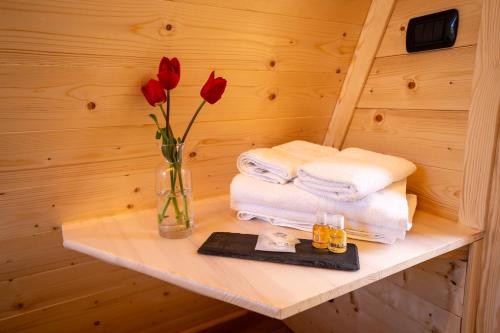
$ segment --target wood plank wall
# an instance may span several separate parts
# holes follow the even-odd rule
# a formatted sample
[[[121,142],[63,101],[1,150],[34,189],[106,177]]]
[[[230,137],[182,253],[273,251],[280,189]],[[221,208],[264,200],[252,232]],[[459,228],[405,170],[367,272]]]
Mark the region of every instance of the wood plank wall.
[[[231,1],[227,0],[139,1],[14,1],[4,0],[0,6],[0,332],[72,331],[87,332],[99,329],[109,332],[164,331],[196,330],[242,314],[241,309],[197,295],[141,275],[111,266],[62,248],[59,227],[62,221],[154,206],[153,171],[159,156],[153,139],[154,129],[146,115],[151,111],[138,88],[154,75],[161,55],[178,56],[182,64],[181,86],[173,92],[174,129],[178,131],[184,127],[199,100],[198,91],[212,69],[230,81],[222,102],[203,111],[189,138],[189,161],[194,173],[195,196],[199,197],[227,191],[228,184],[235,171],[234,162],[238,153],[252,147],[272,145],[298,138],[321,142],[368,9],[370,0],[279,0]]]
[[[409,190],[418,194],[419,208],[447,218],[457,220],[464,166],[464,150],[468,121],[477,38],[481,16],[481,0],[437,0],[433,1],[397,0],[394,10],[356,109],[344,143],[344,147],[356,146],[405,157],[418,163],[418,172],[409,179]],[[461,331],[468,256],[468,246],[433,259],[288,319],[287,323],[298,333],[311,331],[314,327],[317,332],[452,332],[457,333]],[[405,38],[407,23],[410,18],[456,7],[460,13],[459,34],[455,46],[450,49],[409,54],[405,51]],[[492,294],[485,307],[495,308]]]
[[[447,218],[457,220],[462,184],[464,165],[464,152],[471,98],[472,83],[482,4],[482,0],[439,0],[433,1],[397,0],[394,10],[356,109],[345,140],[345,146],[359,146],[378,151],[405,157],[418,163],[418,172],[409,179],[409,190],[418,194],[419,208]],[[403,326],[406,332],[460,332],[461,326],[467,269],[468,249],[464,248],[397,274],[380,283],[354,293],[352,297],[361,299],[358,303],[359,313],[355,313],[355,318],[361,320],[356,329],[361,332],[368,327],[379,327],[381,332],[399,332]],[[450,49],[408,54],[405,49],[405,38],[407,23],[410,18],[456,7],[460,14],[459,32],[455,46]],[[394,313],[398,313],[399,321],[394,321]],[[345,306],[339,308],[348,312],[349,307]],[[342,322],[353,320],[348,316]]]
[[[419,169],[409,180],[409,190],[418,194],[419,208],[457,221],[464,162],[464,147],[467,128],[468,110],[470,106],[472,78],[481,11],[481,0],[438,0],[434,1],[398,0],[355,112],[345,142],[345,146],[358,146],[405,157],[417,163]],[[409,18],[456,7],[460,14],[458,37],[455,46],[449,49],[411,54],[407,54],[405,48],[405,39],[407,22]]]
[[[415,333],[460,333],[463,296],[468,249],[465,247],[433,259],[337,298],[324,303],[318,306],[286,319],[285,323],[293,329],[295,333],[324,332],[338,333],[342,332],[365,333],[398,333],[402,332]]]

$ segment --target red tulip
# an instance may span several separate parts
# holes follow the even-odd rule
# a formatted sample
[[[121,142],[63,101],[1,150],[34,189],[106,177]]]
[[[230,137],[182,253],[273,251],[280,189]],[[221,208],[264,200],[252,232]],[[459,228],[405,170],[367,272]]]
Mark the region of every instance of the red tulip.
[[[159,67],[158,78],[165,90],[169,90],[173,89],[177,86],[180,79],[180,64],[177,58],[172,58],[170,61],[167,57],[163,57],[160,63]]]
[[[215,78],[215,74],[213,70],[205,84],[202,88],[200,94],[203,99],[209,103],[212,104],[216,103],[220,99],[226,88],[227,82],[224,78],[220,77]]]
[[[146,99],[151,106],[155,106],[156,104],[165,102],[166,98],[166,95],[164,90],[162,86],[159,81],[151,79],[150,79],[146,85],[141,88],[142,92],[144,95]]]

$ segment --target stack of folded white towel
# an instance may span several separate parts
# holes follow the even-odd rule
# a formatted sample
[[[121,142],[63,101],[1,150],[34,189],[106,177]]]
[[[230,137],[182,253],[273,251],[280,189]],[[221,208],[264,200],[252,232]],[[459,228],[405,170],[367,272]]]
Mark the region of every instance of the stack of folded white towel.
[[[417,202],[416,195],[406,194],[406,178],[416,170],[416,166],[411,162],[404,159],[356,148],[348,148],[339,152],[337,149],[302,141],[293,141],[276,147],[254,149],[240,154],[237,164],[240,174],[233,179],[231,186],[231,207],[237,211],[237,217],[242,220],[259,219],[278,225],[310,231],[316,220],[316,211],[322,211],[344,215],[346,219],[345,228],[350,238],[393,244],[397,239],[404,239],[406,231],[410,230]]]

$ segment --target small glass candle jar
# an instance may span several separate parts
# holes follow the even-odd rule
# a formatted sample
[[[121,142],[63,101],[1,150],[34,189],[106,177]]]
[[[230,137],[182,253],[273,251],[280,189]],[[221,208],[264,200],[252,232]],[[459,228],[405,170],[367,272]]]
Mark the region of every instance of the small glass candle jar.
[[[313,227],[312,240],[312,246],[319,249],[328,249],[328,242],[329,238],[330,228],[326,221],[327,213],[323,212],[317,212],[317,220]]]
[[[340,215],[333,215],[331,220],[329,224],[328,222],[329,228],[328,250],[335,253],[342,253],[346,252],[347,248],[347,234],[344,228],[344,216]]]

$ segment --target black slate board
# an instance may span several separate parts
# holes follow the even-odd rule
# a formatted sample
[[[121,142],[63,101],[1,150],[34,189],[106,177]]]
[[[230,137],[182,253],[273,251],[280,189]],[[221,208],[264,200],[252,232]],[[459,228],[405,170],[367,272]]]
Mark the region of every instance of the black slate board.
[[[198,250],[198,253],[202,254],[254,260],[296,265],[351,271],[359,270],[359,265],[358,250],[355,244],[348,243],[346,252],[341,254],[335,254],[328,251],[314,248],[311,244],[312,241],[307,239],[300,239],[301,243],[296,245],[296,253],[261,251],[255,251],[258,235],[223,232],[213,232]]]

